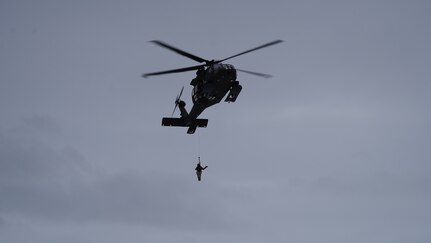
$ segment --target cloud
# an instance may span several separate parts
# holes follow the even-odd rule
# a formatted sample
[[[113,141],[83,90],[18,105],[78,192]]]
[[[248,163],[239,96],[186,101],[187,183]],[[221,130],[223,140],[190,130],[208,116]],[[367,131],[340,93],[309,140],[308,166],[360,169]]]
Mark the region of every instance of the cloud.
[[[152,172],[127,172],[108,175],[96,169],[92,168],[81,153],[64,142],[65,139],[58,135],[62,131],[53,119],[40,119],[40,117],[26,118],[19,132],[15,131],[0,135],[0,208],[0,212],[7,213],[12,213],[34,218],[62,222],[117,222],[129,224],[142,224],[165,228],[183,228],[218,229],[227,227],[229,223],[223,218],[227,216],[217,195],[203,192],[187,179],[174,173]],[[212,185],[213,189],[219,192],[225,189]]]
[[[414,178],[409,175],[396,175],[392,172],[372,172],[372,173],[356,175],[352,173],[343,175],[340,174],[322,177],[318,178],[309,184],[308,189],[319,194],[326,194],[341,197],[361,197],[388,198],[407,198],[415,200],[420,199],[429,199],[431,195],[428,189],[431,185],[431,180],[427,177],[421,175],[417,175]]]
[[[51,117],[46,115],[35,115],[24,119],[24,124],[28,126],[30,128],[42,132],[40,133],[55,134],[59,134],[61,131],[60,125]]]
[[[63,181],[75,178],[80,178],[91,171],[82,154],[74,148],[66,143],[62,137],[52,135],[51,131],[59,131],[59,126],[51,120],[52,124],[47,123],[43,124],[38,121],[39,125],[33,123],[34,119],[39,119],[39,117],[34,117],[24,120],[24,124],[20,127],[10,129],[8,133],[0,134],[0,172],[2,185],[6,185],[5,181],[23,184],[34,185],[42,183],[52,182],[52,180],[58,180]]]

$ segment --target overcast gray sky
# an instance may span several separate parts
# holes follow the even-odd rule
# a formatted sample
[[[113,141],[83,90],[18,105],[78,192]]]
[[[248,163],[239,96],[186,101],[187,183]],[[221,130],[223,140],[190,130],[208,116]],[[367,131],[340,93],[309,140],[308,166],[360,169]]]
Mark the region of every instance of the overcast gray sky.
[[[18,243],[25,242],[210,242],[329,242],[431,242],[431,151],[431,112],[431,47],[431,3],[427,1],[191,1],[99,1],[25,1],[1,0],[0,5],[0,242]],[[141,79],[142,73],[196,65],[193,61],[148,42],[156,38],[206,59],[221,59],[276,39],[283,39],[284,43],[226,61],[239,68],[272,74],[269,80],[239,72],[238,79],[244,87],[236,103],[221,103],[205,111],[201,117],[209,119],[208,127],[192,135],[186,134],[186,129],[160,127],[161,118],[172,113],[175,96],[185,84],[184,98],[190,108],[190,80],[195,76],[192,72]],[[195,179],[194,168],[198,155],[208,167],[200,183]]]

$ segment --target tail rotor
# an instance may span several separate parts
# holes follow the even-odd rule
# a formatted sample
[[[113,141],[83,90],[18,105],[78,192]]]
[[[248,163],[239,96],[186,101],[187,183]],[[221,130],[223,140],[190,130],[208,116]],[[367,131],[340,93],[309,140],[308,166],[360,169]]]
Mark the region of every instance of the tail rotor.
[[[175,106],[171,116],[172,118],[181,100],[180,99],[184,89],[184,86],[183,86],[180,92],[177,96],[175,100]]]

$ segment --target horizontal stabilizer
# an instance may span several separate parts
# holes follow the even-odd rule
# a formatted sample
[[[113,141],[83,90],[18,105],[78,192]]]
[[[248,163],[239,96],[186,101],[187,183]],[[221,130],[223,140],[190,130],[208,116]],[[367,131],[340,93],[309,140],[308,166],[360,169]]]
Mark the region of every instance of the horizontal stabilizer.
[[[184,119],[180,118],[172,118],[164,117],[162,120],[162,126],[174,126],[183,127],[187,127],[187,126]]]
[[[192,121],[193,122],[187,124],[185,121],[185,119],[181,118],[164,117],[162,120],[162,126],[168,126],[187,127],[193,126],[198,127],[207,127],[208,121],[208,119],[196,119]]]

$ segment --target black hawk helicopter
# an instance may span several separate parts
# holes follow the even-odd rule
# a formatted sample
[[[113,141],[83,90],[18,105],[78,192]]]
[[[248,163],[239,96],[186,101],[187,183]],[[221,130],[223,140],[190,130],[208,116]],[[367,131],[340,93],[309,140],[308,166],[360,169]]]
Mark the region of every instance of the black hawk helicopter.
[[[276,40],[221,60],[207,60],[184,51],[160,41],[156,40],[151,42],[175,52],[181,55],[203,64],[183,68],[143,74],[142,77],[146,78],[150,76],[190,71],[197,70],[196,77],[189,84],[193,86],[192,95],[193,106],[189,112],[185,109],[186,103],[180,99],[184,88],[184,86],[181,90],[175,101],[175,106],[172,115],[178,106],[181,113],[181,118],[167,117],[162,118],[162,126],[171,126],[188,127],[187,134],[193,134],[197,127],[206,127],[209,119],[199,119],[198,116],[207,108],[218,103],[227,95],[225,102],[235,102],[242,88],[242,87],[236,79],[238,71],[266,78],[272,77],[266,74],[237,69],[233,65],[227,64],[223,64],[222,62],[235,57],[273,45],[283,42],[280,40]]]

